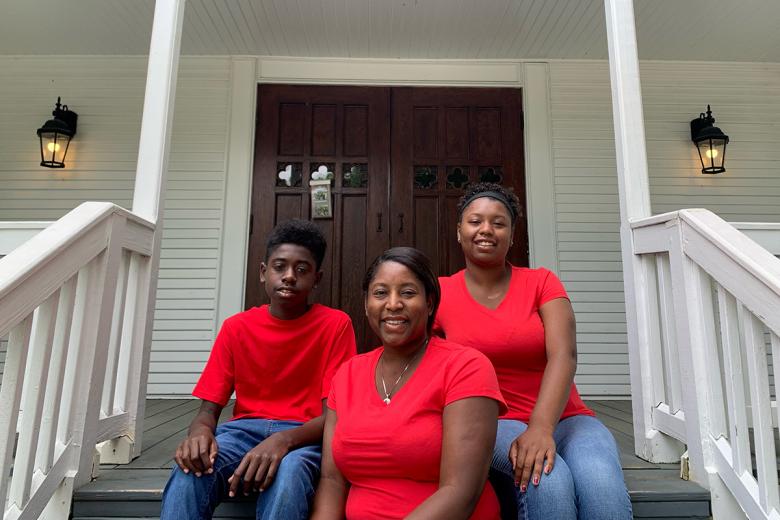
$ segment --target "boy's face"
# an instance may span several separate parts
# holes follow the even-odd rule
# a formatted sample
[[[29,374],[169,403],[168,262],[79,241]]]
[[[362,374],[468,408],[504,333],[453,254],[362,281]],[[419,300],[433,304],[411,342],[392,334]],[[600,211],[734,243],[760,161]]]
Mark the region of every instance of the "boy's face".
[[[270,299],[272,307],[276,307],[290,309],[305,308],[310,292],[322,278],[322,271],[317,270],[314,258],[310,251],[305,247],[293,244],[280,244],[270,255],[266,263],[261,263],[260,270],[260,281],[264,283],[266,292]]]

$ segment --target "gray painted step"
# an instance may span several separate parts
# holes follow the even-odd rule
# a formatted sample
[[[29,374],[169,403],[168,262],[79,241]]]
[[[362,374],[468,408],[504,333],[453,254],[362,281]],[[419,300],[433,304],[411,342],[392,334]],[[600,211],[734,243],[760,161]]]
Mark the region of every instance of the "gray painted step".
[[[74,520],[99,519],[138,519],[159,517],[159,510],[162,491],[170,471],[163,469],[115,469],[77,491],[74,504]],[[710,516],[710,493],[693,483],[680,480],[677,469],[628,469],[624,472],[636,519],[669,518],[704,519]],[[220,519],[254,517],[254,501],[250,499],[230,500],[220,506],[214,516]]]

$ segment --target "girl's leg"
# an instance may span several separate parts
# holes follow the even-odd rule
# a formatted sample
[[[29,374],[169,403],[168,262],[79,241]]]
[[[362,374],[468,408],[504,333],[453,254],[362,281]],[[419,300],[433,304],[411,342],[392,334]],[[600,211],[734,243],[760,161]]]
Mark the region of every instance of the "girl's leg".
[[[554,436],[558,452],[566,462],[573,478],[580,519],[632,520],[632,508],[623,477],[622,469],[616,444],[610,432],[599,420],[592,416],[578,415],[562,420],[556,428]]]
[[[577,518],[574,483],[566,462],[563,457],[557,456],[552,472],[547,475],[543,474],[538,487],[530,483],[526,492],[522,494],[514,485],[514,472],[508,456],[511,443],[528,428],[524,422],[510,420],[499,420],[496,443],[491,466],[491,481],[499,497],[502,509],[502,518],[507,519],[506,510],[516,509],[518,519],[529,520],[551,519],[572,520]]]

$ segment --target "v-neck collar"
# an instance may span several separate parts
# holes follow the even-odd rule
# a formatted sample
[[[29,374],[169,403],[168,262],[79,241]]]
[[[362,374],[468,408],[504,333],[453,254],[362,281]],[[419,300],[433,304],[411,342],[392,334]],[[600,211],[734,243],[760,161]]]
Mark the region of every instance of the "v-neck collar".
[[[372,368],[369,373],[370,377],[370,385],[373,390],[371,399],[374,405],[380,406],[383,408],[390,408],[399,396],[405,393],[405,389],[412,383],[419,370],[426,361],[430,349],[435,338],[431,337],[420,361],[414,371],[410,375],[406,382],[392,395],[390,404],[386,404],[383,397],[380,393],[376,386],[376,379],[378,364],[385,347],[383,345],[375,350],[376,354],[371,364]]]
[[[465,296],[475,305],[479,308],[488,313],[493,313],[497,312],[503,308],[508,300],[509,293],[512,289],[515,282],[515,269],[513,265],[507,262],[510,269],[510,278],[507,290],[501,300],[495,308],[491,308],[480,303],[470,292],[466,281],[466,269],[461,270],[460,282],[461,288]]]

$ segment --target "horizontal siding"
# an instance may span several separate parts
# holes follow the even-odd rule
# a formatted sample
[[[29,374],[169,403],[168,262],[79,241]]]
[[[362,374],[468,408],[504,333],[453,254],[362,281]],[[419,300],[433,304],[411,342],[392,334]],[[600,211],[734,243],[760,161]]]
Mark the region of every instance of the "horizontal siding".
[[[780,110],[780,64],[758,64],[642,62],[641,75],[652,209],[655,214],[690,207],[706,207],[729,221],[780,222],[780,176],[776,175],[780,152]],[[608,64],[604,62],[569,62],[550,63],[551,107],[559,273],[572,298],[577,318],[579,365],[576,380],[580,393],[590,396],[630,394],[619,233],[619,206]],[[689,122],[704,110],[711,103],[717,125],[731,137],[726,156],[727,173],[716,176],[701,175],[697,153],[690,140]]]
[[[0,86],[0,220],[55,220],[85,200],[105,200],[129,208],[132,201],[146,73],[145,57],[0,58],[3,79]],[[165,206],[162,246],[150,368],[149,396],[188,393],[203,366],[215,334],[216,299],[226,164],[230,83],[230,60],[226,58],[182,58],[180,63]],[[79,115],[78,132],[69,150],[66,170],[41,169],[35,131],[49,116],[58,95]]]

